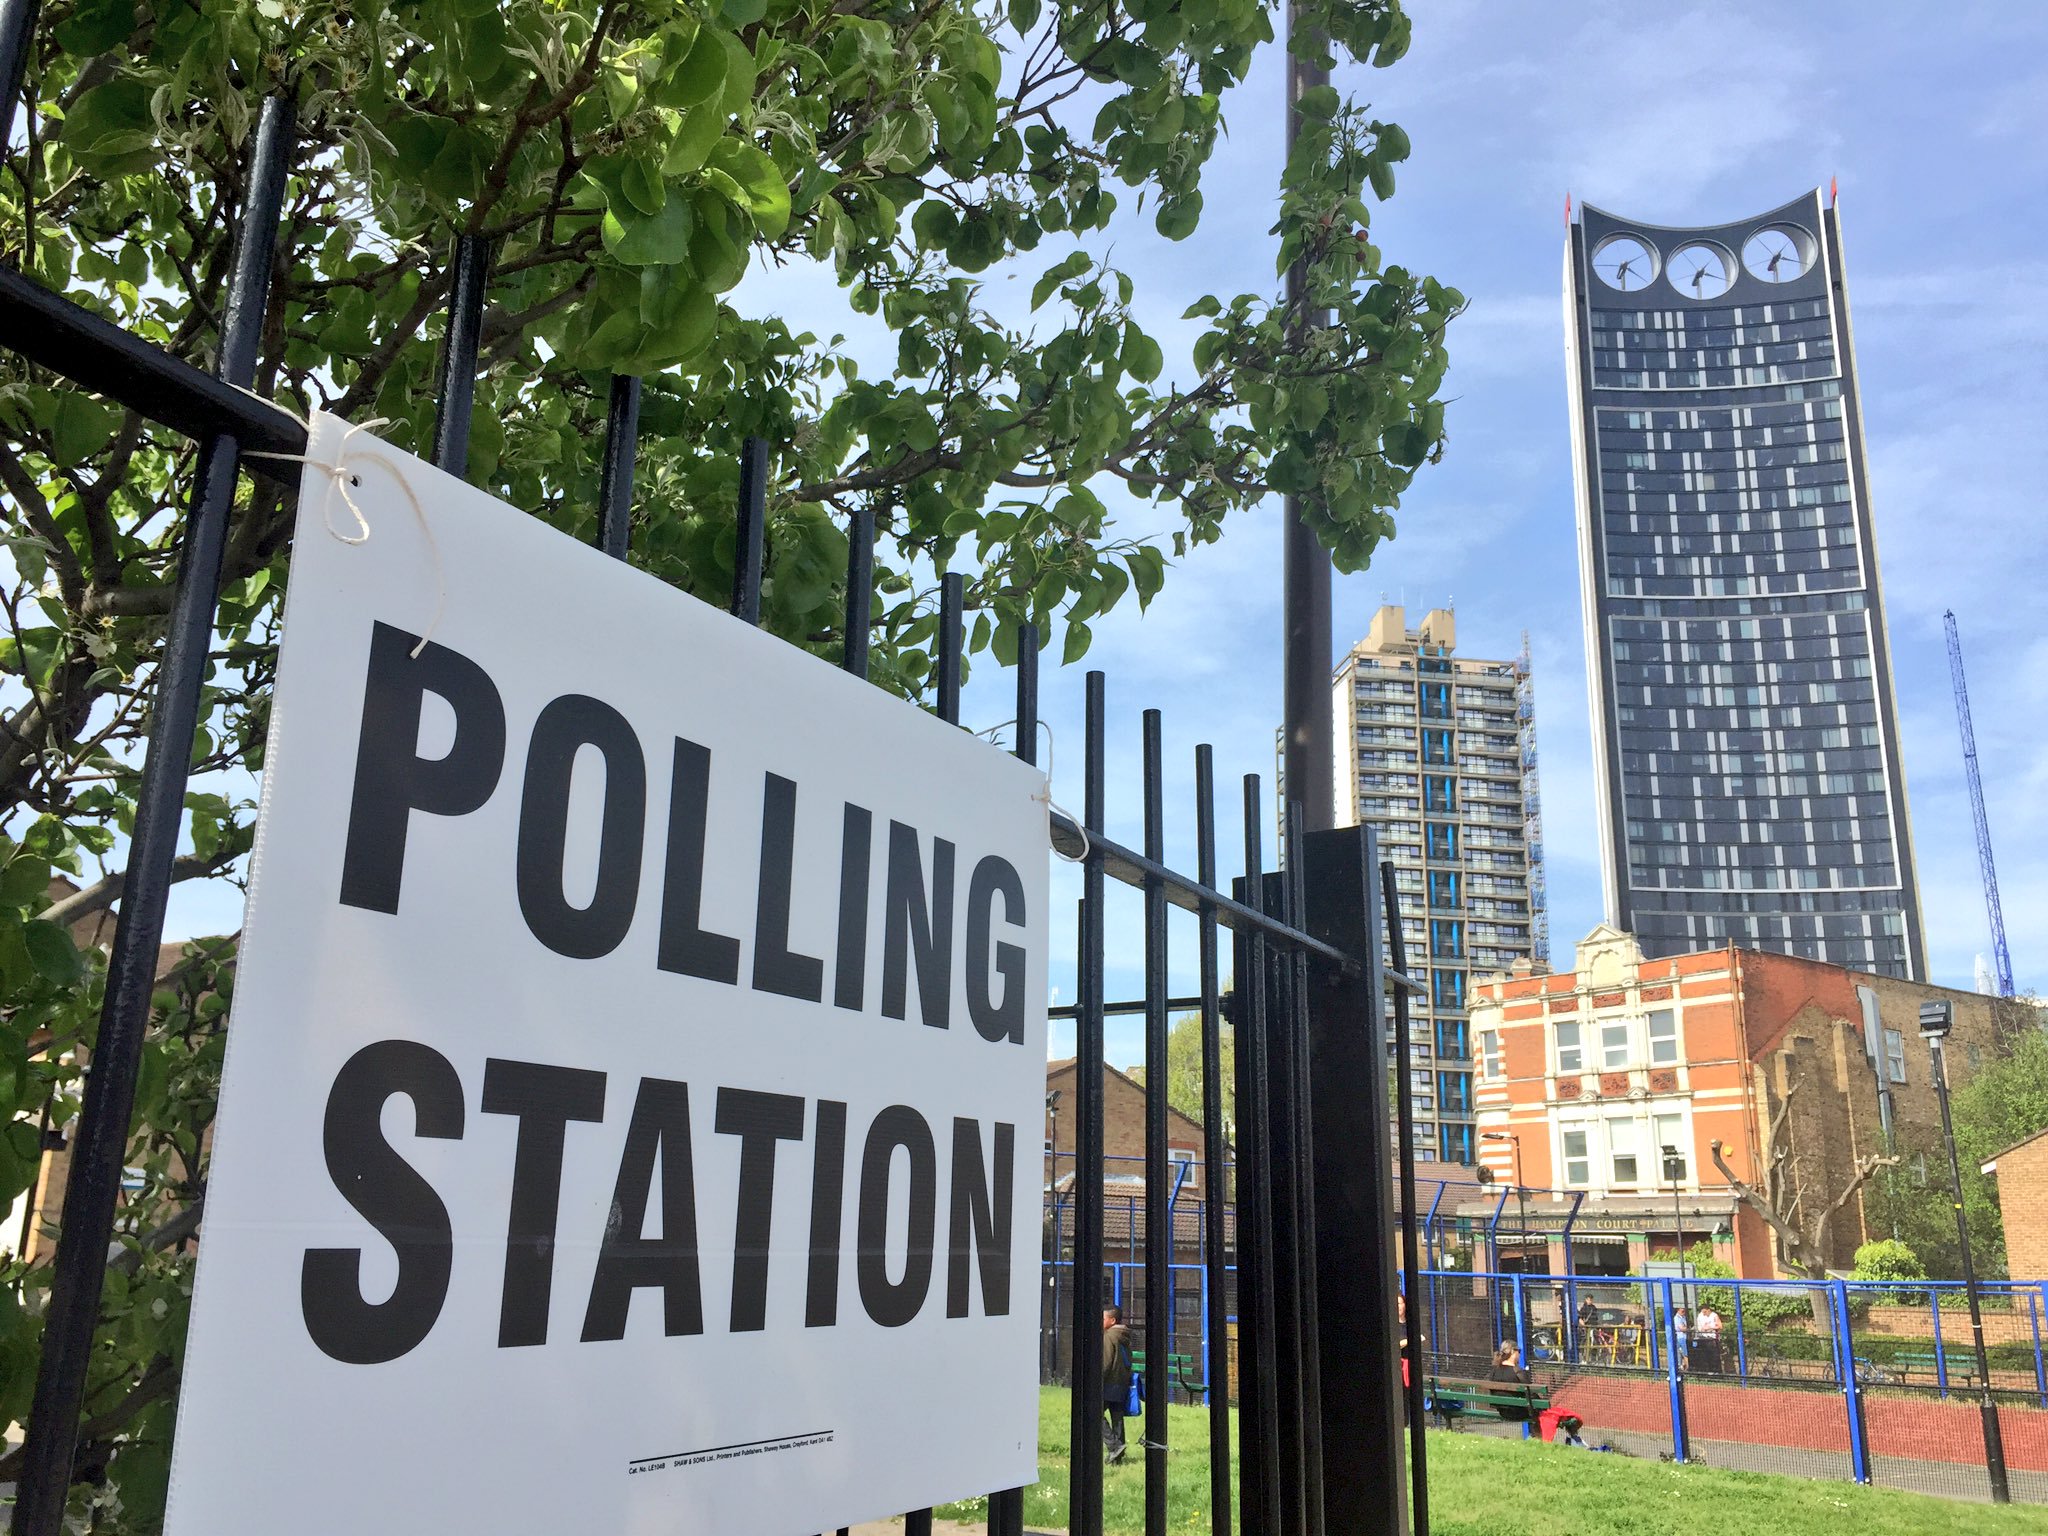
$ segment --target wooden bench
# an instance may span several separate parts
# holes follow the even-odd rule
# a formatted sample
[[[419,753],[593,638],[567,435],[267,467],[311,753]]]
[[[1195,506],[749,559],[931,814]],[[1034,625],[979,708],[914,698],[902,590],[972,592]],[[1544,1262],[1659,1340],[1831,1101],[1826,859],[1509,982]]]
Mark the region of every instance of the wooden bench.
[[[1959,1360],[1954,1351],[1944,1347],[1937,1356],[1937,1351],[1898,1351],[1890,1363],[1904,1376],[1916,1371],[1923,1371],[1932,1380],[1939,1381],[1945,1378],[1950,1385],[1966,1387],[1974,1385],[1977,1379],[1975,1361],[1967,1357]]]
[[[1185,1353],[1173,1353],[1168,1356],[1168,1385],[1177,1387],[1192,1400],[1205,1394],[1209,1386],[1206,1381],[1190,1379],[1195,1356]],[[1142,1350],[1132,1350],[1133,1369],[1144,1374],[1146,1365],[1146,1353]],[[1148,1395],[1154,1380],[1148,1372],[1146,1378]]]
[[[1498,1416],[1501,1409],[1525,1410],[1530,1433],[1535,1432],[1537,1416],[1552,1403],[1552,1388],[1533,1383],[1520,1387],[1499,1381],[1431,1377],[1426,1379],[1424,1394],[1446,1428],[1454,1428],[1456,1418],[1483,1410],[1490,1410]],[[1503,1422],[1523,1422],[1511,1417]]]

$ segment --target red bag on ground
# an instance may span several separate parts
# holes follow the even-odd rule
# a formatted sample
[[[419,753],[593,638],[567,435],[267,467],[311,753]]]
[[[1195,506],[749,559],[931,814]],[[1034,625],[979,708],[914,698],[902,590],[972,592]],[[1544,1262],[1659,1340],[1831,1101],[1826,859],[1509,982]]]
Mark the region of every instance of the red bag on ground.
[[[1570,1410],[1554,1406],[1539,1411],[1538,1417],[1541,1439],[1547,1443],[1554,1443],[1557,1435],[1559,1422],[1562,1418],[1570,1416]]]

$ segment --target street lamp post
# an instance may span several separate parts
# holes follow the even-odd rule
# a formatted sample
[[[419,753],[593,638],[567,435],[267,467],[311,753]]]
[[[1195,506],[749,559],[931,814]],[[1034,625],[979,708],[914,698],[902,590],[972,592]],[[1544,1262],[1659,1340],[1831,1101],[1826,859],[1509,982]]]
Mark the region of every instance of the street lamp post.
[[[1923,1001],[1919,1013],[1921,1033],[1930,1046],[1933,1079],[1941,1112],[1943,1133],[1951,1169],[1954,1209],[1981,1395],[1980,1405],[1987,1469],[1994,1503],[2010,1503],[2001,1427],[1991,1387],[1982,1316],[1965,1215],[1959,1163],[1953,1128],[1945,1064],[1944,1040],[1953,1027],[1953,1008],[1946,999]]]
[[[1684,1250],[1682,1227],[1681,1190],[1684,1173],[1684,1159],[1675,1146],[1666,1144],[1661,1146],[1665,1177],[1672,1182],[1674,1203],[1674,1252],[1681,1280],[1684,1276]]]

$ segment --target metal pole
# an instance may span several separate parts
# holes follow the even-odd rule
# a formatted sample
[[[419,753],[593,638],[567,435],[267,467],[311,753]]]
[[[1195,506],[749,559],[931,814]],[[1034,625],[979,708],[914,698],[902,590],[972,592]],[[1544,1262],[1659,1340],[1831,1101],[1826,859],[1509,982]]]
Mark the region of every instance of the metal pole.
[[[39,12],[39,0],[0,0],[0,151],[11,143],[14,115],[21,95],[31,43]]]
[[[2010,1496],[2001,1428],[1991,1384],[1979,1296],[1966,1221],[1957,1148],[1954,1136],[1943,1043],[1937,1036],[1930,1039],[1933,1074],[1941,1114],[1944,1140],[1951,1167],[1954,1209],[1980,1389],[1980,1412],[1993,1503],[2010,1503]]]
[[[624,561],[629,556],[632,503],[642,382],[637,376],[615,375],[611,380],[601,481],[598,546],[607,556]]]
[[[1327,830],[1335,825],[1332,706],[1332,657],[1331,568],[1329,556],[1306,523],[1299,498],[1289,494],[1283,503],[1284,771],[1283,799],[1301,804],[1305,831]],[[1301,118],[1299,102],[1306,91],[1329,82],[1327,70],[1302,58],[1293,46],[1302,21],[1297,8],[1289,6],[1287,149],[1291,157]],[[1290,306],[1301,304],[1308,292],[1305,265],[1298,260],[1287,271],[1287,298]],[[1296,331],[1325,324],[1325,311],[1316,310],[1299,316]],[[1318,56],[1323,49],[1320,37],[1308,39]]]
[[[1211,1520],[1212,1536],[1232,1536],[1228,1314],[1225,1286],[1227,1198],[1227,1153],[1222,1092],[1219,932],[1215,905],[1205,900],[1200,907],[1199,952],[1202,1044],[1202,1101],[1204,1109],[1204,1161],[1203,1212],[1205,1230],[1204,1331],[1209,1389]],[[1196,750],[1197,866],[1200,885],[1213,890],[1217,880],[1213,750],[1207,743]]]
[[[750,624],[759,625],[764,558],[766,488],[769,472],[767,442],[757,437],[749,437],[743,442],[740,459],[740,487],[737,512],[734,576],[730,612]]]
[[[438,402],[431,458],[435,466],[460,479],[466,472],[476,372],[480,350],[482,321],[491,255],[490,241],[480,235],[464,234],[456,240],[447,322],[439,363]]]
[[[1392,998],[1396,1055],[1401,1064],[1396,1103],[1401,1217],[1401,1263],[1408,1277],[1404,1292],[1405,1326],[1402,1344],[1406,1368],[1403,1386],[1409,1435],[1412,1530],[1415,1536],[1428,1536],[1429,1522],[1424,1396],[1425,1357],[1422,1346],[1422,1277],[1417,1230],[1417,1192],[1411,1067],[1411,1024],[1404,936],[1401,927],[1395,866],[1383,860],[1379,867],[1389,959],[1393,971]],[[1440,1203],[1444,1185],[1439,1180],[1436,1201]]]
[[[205,442],[180,557],[178,582],[157,679],[153,723],[138,793],[128,872],[108,961],[101,1016],[76,1134],[12,1527],[15,1536],[57,1536],[63,1525],[85,1389],[172,875],[237,479],[240,445],[226,433]],[[263,103],[252,147],[249,184],[222,329],[218,374],[226,382],[247,387],[255,379],[295,125],[293,104],[273,95]]]

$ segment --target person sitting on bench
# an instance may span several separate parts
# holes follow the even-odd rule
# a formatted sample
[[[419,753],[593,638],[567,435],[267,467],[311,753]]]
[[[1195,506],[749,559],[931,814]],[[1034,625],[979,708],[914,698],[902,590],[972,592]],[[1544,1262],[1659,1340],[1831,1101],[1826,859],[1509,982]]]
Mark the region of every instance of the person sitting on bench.
[[[1517,1345],[1510,1342],[1501,1345],[1496,1351],[1488,1379],[1492,1382],[1526,1387],[1529,1382],[1528,1371],[1521,1366]],[[1525,1402],[1496,1404],[1496,1411],[1502,1421],[1528,1423],[1530,1419],[1529,1405]]]

